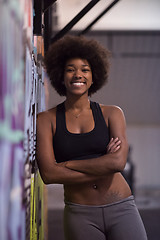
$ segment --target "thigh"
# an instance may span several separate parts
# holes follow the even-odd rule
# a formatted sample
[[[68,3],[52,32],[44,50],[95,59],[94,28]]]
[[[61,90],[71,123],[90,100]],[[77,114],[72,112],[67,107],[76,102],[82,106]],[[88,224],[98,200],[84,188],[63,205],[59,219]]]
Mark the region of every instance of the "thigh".
[[[108,240],[127,240],[125,239],[133,240],[137,239],[138,240],[147,240],[147,237],[145,229],[141,218],[137,208],[133,199],[129,201],[123,202],[114,206],[110,210],[111,219],[111,223],[110,228],[108,232]]]
[[[102,221],[102,214],[101,209],[94,209],[90,208],[88,209],[85,207],[81,207],[66,205],[64,211],[64,229],[65,239],[68,240],[84,240],[88,239],[97,240],[106,240],[103,228],[104,225]]]

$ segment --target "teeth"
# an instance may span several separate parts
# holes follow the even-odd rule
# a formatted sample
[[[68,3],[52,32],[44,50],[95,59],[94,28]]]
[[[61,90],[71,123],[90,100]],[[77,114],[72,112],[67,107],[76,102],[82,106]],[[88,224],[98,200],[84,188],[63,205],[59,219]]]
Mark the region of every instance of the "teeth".
[[[85,84],[81,82],[73,82],[72,85],[81,86]]]

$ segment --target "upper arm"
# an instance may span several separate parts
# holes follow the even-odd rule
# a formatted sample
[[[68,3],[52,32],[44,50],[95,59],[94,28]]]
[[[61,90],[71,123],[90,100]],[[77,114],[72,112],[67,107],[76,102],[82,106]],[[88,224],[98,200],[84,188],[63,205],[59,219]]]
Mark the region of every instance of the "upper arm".
[[[65,164],[57,164],[55,158],[53,144],[53,139],[54,133],[53,128],[55,128],[55,124],[53,127],[53,125],[55,122],[55,115],[48,112],[44,112],[37,115],[37,136],[36,153],[36,157],[39,169],[42,179],[46,184],[55,183],[69,184],[85,182],[92,181],[95,179],[95,176],[91,176],[86,174],[80,173],[80,172],[68,169],[65,166]]]
[[[49,114],[48,112],[43,112],[37,115],[37,132],[36,130],[37,135],[36,154],[37,161],[41,176],[44,181],[45,181],[45,177],[51,167],[52,169],[55,163],[55,159],[53,147],[52,142],[53,142],[52,123],[50,119]]]
[[[126,138],[126,124],[125,117],[123,112],[120,108],[116,106],[112,106],[110,110],[109,117],[108,116],[108,121],[110,132],[111,137],[115,138],[116,137],[123,138],[121,139]]]
[[[83,160],[83,164],[81,160],[70,161],[65,165],[70,169],[71,169],[84,172],[85,173],[94,174],[99,176],[103,176],[109,173],[117,172],[121,172],[124,168],[126,162],[128,151],[128,147],[126,135],[126,124],[124,115],[122,110],[119,108],[115,106],[102,106],[102,110],[105,121],[109,128],[111,137],[116,138],[118,137],[120,141],[121,139],[120,149],[113,153],[108,153],[103,155],[99,157],[97,162],[97,158]]]
[[[121,108],[115,106],[111,106],[110,108],[108,120],[108,123],[110,131],[110,136],[114,138],[118,137],[121,142],[120,149],[114,154],[120,159],[120,163],[122,166],[123,169],[124,167],[127,159],[128,151],[128,145],[126,133],[126,123],[124,114]]]

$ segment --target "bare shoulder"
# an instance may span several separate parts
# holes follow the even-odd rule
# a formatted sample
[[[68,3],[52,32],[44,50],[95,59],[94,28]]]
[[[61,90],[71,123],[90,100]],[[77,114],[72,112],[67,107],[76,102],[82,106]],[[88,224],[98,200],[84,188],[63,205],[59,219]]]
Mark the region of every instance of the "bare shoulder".
[[[52,122],[52,126],[55,122],[56,116],[56,107],[53,108],[46,111],[41,112],[37,114],[37,125],[43,125],[43,127],[50,125]]]
[[[120,116],[120,115],[124,116],[123,110],[118,106],[114,105],[106,105],[100,104],[104,117],[110,118],[114,116]]]
[[[125,139],[126,141],[126,122],[125,117],[123,111],[120,107],[114,105],[104,106],[103,104],[102,108],[104,113],[103,113],[106,118],[108,118],[108,125],[110,129],[110,133],[112,137],[119,137],[122,141],[122,139],[124,140]]]

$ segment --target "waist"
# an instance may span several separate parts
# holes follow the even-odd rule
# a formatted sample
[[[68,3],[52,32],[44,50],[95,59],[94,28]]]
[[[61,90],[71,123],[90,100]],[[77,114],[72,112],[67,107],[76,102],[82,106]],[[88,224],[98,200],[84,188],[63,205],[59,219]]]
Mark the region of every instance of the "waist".
[[[122,199],[118,201],[112,203],[101,205],[86,205],[74,203],[65,201],[65,205],[68,206],[74,207],[75,205],[75,207],[86,208],[104,208],[109,207],[115,205],[121,204],[121,203],[129,201],[133,201],[134,200],[134,196],[133,195],[129,195],[131,196]]]
[[[101,178],[93,182],[90,182],[82,184],[65,185],[64,188],[64,192],[65,202],[70,202],[78,204],[87,205],[102,205],[109,204],[114,202],[119,201],[131,195],[131,191],[127,183],[123,177],[120,173],[116,173],[109,176],[104,177],[106,178]]]

